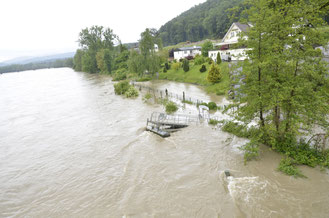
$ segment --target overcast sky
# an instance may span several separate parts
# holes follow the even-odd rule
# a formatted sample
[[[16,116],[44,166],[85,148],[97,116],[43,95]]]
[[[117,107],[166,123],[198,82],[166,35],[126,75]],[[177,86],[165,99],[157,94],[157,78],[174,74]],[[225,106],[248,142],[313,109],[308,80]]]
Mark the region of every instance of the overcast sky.
[[[159,28],[168,21],[197,4],[207,1],[205,0],[1,0],[0,5],[1,10],[0,15],[1,24],[0,33],[0,61],[11,58],[21,56],[31,56],[62,52],[73,51],[78,47],[77,39],[81,29],[93,25],[101,25],[105,27],[110,27],[120,38],[124,43],[129,42],[134,42],[138,40],[142,31],[149,27]]]

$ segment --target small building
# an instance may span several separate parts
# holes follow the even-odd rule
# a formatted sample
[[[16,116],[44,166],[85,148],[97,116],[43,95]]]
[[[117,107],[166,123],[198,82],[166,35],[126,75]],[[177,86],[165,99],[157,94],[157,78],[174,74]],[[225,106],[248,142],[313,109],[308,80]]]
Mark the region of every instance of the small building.
[[[214,47],[218,47],[217,48],[216,50],[209,51],[208,56],[214,60],[215,61],[218,53],[220,52],[220,53],[222,60],[230,61],[231,60],[235,61],[240,60],[245,60],[247,57],[245,51],[249,49],[247,48],[241,47],[237,47],[237,45],[240,35],[241,32],[247,32],[250,27],[253,25],[249,24],[242,24],[238,22],[232,24],[228,31],[225,35],[221,43],[214,43]]]
[[[189,56],[194,57],[198,54],[201,55],[201,47],[199,46],[195,46],[191,47],[187,47],[179,48],[174,50],[174,59],[178,60],[181,59],[189,57]]]

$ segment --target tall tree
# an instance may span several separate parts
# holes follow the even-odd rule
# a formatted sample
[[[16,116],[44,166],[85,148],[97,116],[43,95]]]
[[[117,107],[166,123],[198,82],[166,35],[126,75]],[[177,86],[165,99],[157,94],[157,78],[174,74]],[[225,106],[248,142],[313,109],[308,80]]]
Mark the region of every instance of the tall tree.
[[[208,53],[212,48],[213,50],[213,44],[212,42],[208,40],[209,41],[204,42],[202,46],[202,51],[201,49],[202,54],[204,57],[208,57]]]
[[[243,70],[240,76],[244,81],[240,90],[242,94],[236,103],[240,105],[237,115],[239,119],[248,123],[257,120],[262,134],[261,141],[278,149],[284,150],[295,143],[298,135],[301,134],[301,129],[311,131],[315,124],[328,130],[329,101],[324,99],[329,99],[329,75],[320,50],[315,49],[315,45],[326,45],[328,41],[319,28],[325,26],[322,16],[324,12],[324,1],[312,0],[279,0],[275,1],[261,0],[250,0],[248,12],[249,20],[254,26],[246,33],[247,39],[241,40],[241,44],[246,44],[251,50],[246,51],[249,59],[243,62]]]
[[[77,56],[75,59],[77,64],[79,62],[81,56],[81,70],[87,72],[95,73],[101,71],[107,72],[111,73],[113,62],[113,55],[115,51],[114,45],[118,43],[119,39],[113,32],[110,28],[105,28],[102,26],[91,26],[93,27],[83,29],[79,34],[79,38],[78,41],[81,49],[79,50],[83,51],[83,55],[81,55],[81,52],[77,52]],[[76,65],[80,70],[80,65]]]

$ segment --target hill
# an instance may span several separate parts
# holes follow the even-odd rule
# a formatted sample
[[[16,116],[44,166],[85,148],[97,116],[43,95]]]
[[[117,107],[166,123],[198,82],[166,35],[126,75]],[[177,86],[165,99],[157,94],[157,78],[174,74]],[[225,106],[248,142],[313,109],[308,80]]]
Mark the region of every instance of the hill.
[[[164,46],[173,45],[178,43],[187,41],[194,42],[200,41],[206,39],[218,39],[223,37],[233,21],[234,22],[238,21],[238,19],[230,19],[233,12],[228,9],[237,8],[236,13],[236,17],[239,17],[241,12],[245,7],[243,4],[244,0],[207,0],[207,1],[192,8],[184,12],[175,18],[160,27],[159,34],[162,39]],[[323,19],[329,24],[329,13]]]
[[[16,64],[22,65],[32,63],[48,62],[52,62],[57,60],[60,59],[64,59],[71,58],[74,56],[75,52],[67,52],[69,53],[64,53],[52,55],[35,57],[21,57],[6,61],[0,63],[0,67],[5,66]]]
[[[242,4],[243,0],[209,0],[205,2],[196,6],[182,13],[182,14],[163,25],[159,30],[159,33],[165,46],[187,41],[196,42],[207,38],[214,39],[222,38],[231,24],[231,22],[236,20],[230,20],[230,16],[232,12],[230,12],[226,9],[230,9],[236,6],[242,8]]]

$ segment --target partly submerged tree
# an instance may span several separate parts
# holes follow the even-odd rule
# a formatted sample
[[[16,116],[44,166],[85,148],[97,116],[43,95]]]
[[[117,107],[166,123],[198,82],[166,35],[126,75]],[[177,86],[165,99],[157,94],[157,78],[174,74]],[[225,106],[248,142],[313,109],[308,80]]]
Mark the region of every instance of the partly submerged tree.
[[[243,69],[240,76],[243,82],[239,91],[240,95],[234,103],[239,106],[236,114],[238,119],[248,124],[256,120],[260,131],[257,137],[256,141],[267,144],[278,150],[285,151],[291,146],[296,144],[297,136],[306,131],[310,132],[315,125],[322,127],[328,131],[329,125],[328,121],[329,107],[329,80],[328,69],[322,58],[322,52],[314,47],[327,44],[329,42],[318,28],[326,25],[322,18],[323,14],[328,6],[327,1],[317,0],[279,0],[275,1],[261,0],[249,0],[248,19],[253,25],[246,34],[247,38],[240,42],[252,49],[247,51],[248,59],[244,61],[242,65]]]
[[[101,71],[111,72],[113,63],[113,55],[115,51],[114,45],[119,41],[118,37],[116,36],[110,28],[105,28],[101,26],[91,26],[93,27],[83,29],[79,34],[79,38],[78,40],[80,48],[77,52],[74,58],[74,69],[79,71],[80,70],[87,72],[95,73]],[[98,57],[96,61],[96,56]]]

